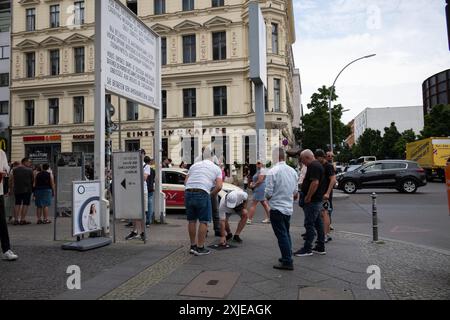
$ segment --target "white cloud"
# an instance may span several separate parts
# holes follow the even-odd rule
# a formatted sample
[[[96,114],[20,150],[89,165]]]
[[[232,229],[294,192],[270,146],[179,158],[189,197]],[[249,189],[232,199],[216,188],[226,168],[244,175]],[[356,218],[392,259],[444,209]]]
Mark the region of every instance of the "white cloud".
[[[445,1],[435,0],[358,0],[308,1],[294,0],[297,28],[297,42],[294,47],[295,60],[302,73],[303,101],[305,108],[312,94],[322,85],[331,85],[339,70],[351,60],[372,53],[377,53],[376,57],[356,63],[343,73],[337,84],[337,91],[340,98],[339,102],[352,111],[345,114],[344,118],[349,121],[365,107],[416,105],[422,105],[421,86],[423,81],[430,76],[450,67],[450,54],[448,46],[444,10]],[[374,18],[370,15],[378,13],[373,9],[378,7],[380,15]]]

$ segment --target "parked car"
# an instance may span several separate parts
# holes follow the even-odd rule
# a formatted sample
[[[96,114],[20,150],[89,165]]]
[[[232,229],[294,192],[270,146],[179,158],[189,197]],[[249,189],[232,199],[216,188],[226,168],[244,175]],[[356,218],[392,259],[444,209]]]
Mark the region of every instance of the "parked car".
[[[184,201],[185,197],[184,198],[185,187],[184,183],[188,170],[184,169],[176,168],[162,168],[162,190],[165,194],[166,198],[166,209],[185,209]],[[241,190],[240,188],[234,185],[224,182],[222,190],[218,194],[219,199],[227,194],[233,190]]]
[[[400,192],[409,193],[415,193],[419,187],[425,186],[427,183],[425,171],[418,163],[404,160],[386,160],[368,163],[353,171],[344,173],[337,176],[338,188],[348,194],[354,193],[360,189],[377,189],[379,188],[396,189]]]
[[[354,159],[350,160],[349,165],[362,165],[366,163],[375,161],[378,159],[374,156],[363,156],[357,159]]]

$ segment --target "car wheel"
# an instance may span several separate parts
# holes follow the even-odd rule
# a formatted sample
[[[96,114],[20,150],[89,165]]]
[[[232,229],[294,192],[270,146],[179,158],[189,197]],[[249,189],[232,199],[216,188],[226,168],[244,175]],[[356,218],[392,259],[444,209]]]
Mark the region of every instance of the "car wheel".
[[[417,183],[415,180],[411,179],[407,179],[402,182],[401,189],[404,193],[414,193],[416,192],[418,188]]]
[[[348,194],[354,194],[357,190],[357,188],[355,182],[351,181],[345,181],[343,187],[343,191]]]

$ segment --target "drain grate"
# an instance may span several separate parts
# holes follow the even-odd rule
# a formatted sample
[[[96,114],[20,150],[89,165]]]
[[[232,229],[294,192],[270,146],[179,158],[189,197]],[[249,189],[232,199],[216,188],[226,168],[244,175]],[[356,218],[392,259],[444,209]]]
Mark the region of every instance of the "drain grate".
[[[203,272],[188,284],[178,295],[184,296],[199,297],[223,299],[230,293],[237,281],[241,273],[231,272],[206,271]]]

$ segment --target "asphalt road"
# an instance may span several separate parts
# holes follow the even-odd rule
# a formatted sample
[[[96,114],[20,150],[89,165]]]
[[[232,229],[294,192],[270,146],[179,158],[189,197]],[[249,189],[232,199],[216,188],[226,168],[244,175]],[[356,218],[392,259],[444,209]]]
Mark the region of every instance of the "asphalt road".
[[[336,211],[333,224],[338,230],[372,235],[372,211],[371,196],[372,192],[377,192],[377,207],[379,223],[379,236],[383,237],[441,249],[450,250],[450,219],[445,184],[441,183],[429,183],[428,185],[419,189],[416,194],[402,194],[394,190],[362,190],[350,196],[345,200],[338,200],[335,205]]]

